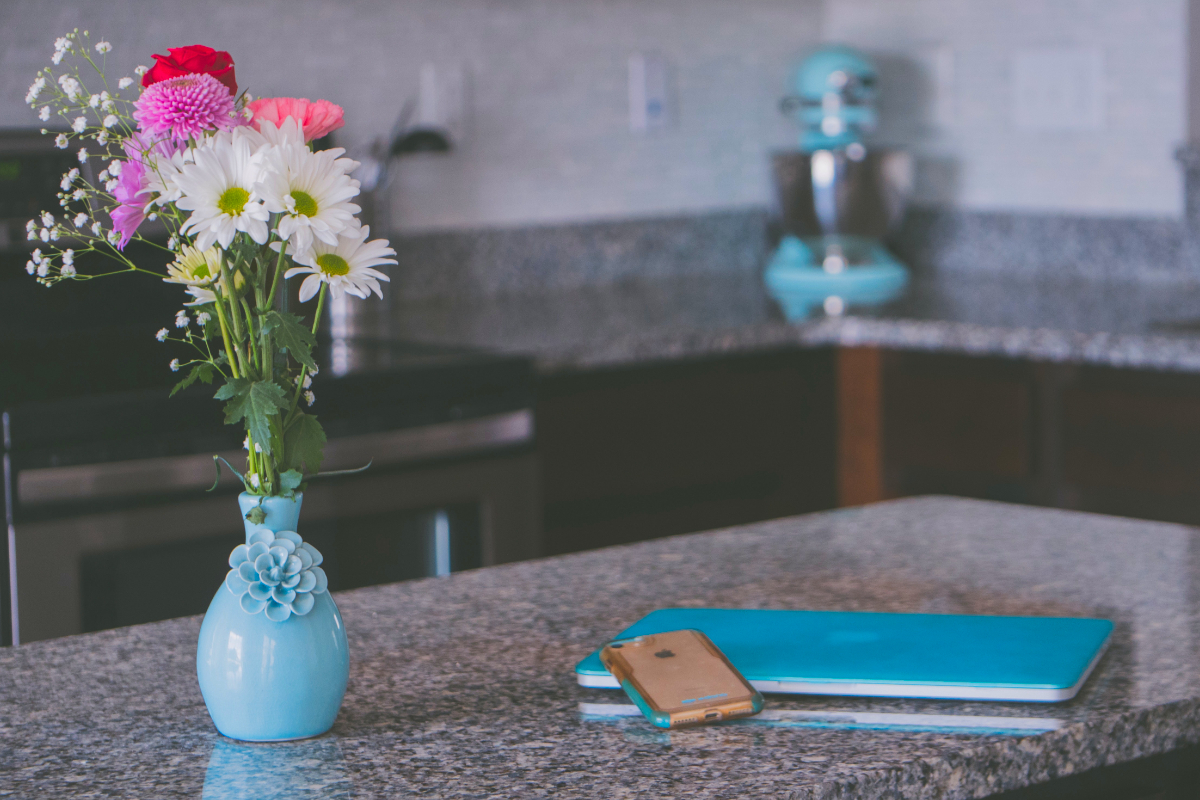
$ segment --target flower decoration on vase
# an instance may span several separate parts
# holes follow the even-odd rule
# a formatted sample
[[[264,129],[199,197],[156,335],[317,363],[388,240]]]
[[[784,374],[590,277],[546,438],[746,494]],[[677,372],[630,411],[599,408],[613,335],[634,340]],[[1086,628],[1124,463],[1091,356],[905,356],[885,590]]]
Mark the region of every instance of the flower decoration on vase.
[[[41,120],[58,124],[44,130],[60,149],[76,149],[79,165],[62,176],[59,210],[46,210],[27,224],[28,237],[39,243],[25,267],[44,286],[125,274],[149,275],[181,287],[181,306],[172,325],[158,330],[157,339],[181,344],[191,356],[170,360],[169,369],[183,373],[172,394],[198,383],[216,385],[215,398],[224,402],[225,423],[245,428],[246,466],[237,473],[249,494],[265,497],[296,495],[319,472],[326,437],[313,411],[316,337],[327,296],[382,297],[381,283],[390,280],[380,267],[397,264],[393,248],[358,222],[356,163],[339,148],[314,151],[312,142],[343,126],[343,109],[329,101],[292,98],[254,98],[239,89],[231,54],[200,45],[176,48],[111,83],[104,70],[112,46],[77,29],[56,40],[52,63],[38,74],[26,98]],[[245,609],[261,600],[271,618],[303,614],[306,580],[265,597],[262,586],[273,585],[259,574],[242,595]],[[165,269],[137,261],[126,252],[132,240],[164,252]],[[275,567],[287,574],[298,551],[320,559],[300,541],[289,551],[284,537],[253,562],[288,549],[288,558]],[[311,311],[311,322],[285,310],[286,283],[300,279],[301,311]],[[314,575],[308,564],[297,575]]]
[[[238,545],[229,556],[230,569],[225,581],[226,587],[238,597],[241,608],[250,615],[263,611],[268,619],[278,622],[286,621],[292,614],[303,616],[312,610],[316,596],[327,590],[328,580],[320,565],[324,559],[319,551],[293,531],[272,532],[260,529],[250,535],[248,544]]]

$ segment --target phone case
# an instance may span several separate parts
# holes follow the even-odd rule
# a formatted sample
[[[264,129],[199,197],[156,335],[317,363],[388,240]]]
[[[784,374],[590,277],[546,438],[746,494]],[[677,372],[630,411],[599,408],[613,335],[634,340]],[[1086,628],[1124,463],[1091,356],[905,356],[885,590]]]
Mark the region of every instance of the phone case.
[[[701,724],[754,715],[763,710],[763,696],[749,684],[705,634],[696,630],[681,630],[640,636],[612,641],[601,650],[601,659],[607,669],[616,677],[627,694],[652,724],[662,729]]]

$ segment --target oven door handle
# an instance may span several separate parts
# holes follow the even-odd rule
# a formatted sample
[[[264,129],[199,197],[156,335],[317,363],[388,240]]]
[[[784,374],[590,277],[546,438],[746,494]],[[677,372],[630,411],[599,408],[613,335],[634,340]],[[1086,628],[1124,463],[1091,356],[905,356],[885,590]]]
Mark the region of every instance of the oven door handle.
[[[531,409],[471,419],[384,432],[333,438],[326,443],[323,467],[330,470],[358,467],[370,462],[377,466],[391,466],[481,453],[531,443],[534,437],[534,417]],[[207,488],[213,480],[213,456],[205,454],[23,470],[16,473],[16,492],[18,505],[31,506],[56,502],[166,493]],[[217,454],[231,460],[242,457],[240,450]],[[231,476],[226,482],[237,480]]]

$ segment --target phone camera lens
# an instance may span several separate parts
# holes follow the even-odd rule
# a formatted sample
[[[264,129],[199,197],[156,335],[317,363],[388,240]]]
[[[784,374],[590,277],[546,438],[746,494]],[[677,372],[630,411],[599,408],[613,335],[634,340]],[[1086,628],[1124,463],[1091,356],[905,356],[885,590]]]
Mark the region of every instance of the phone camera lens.
[[[615,649],[619,649],[624,647],[624,645],[619,643],[614,644],[610,645],[611,648]]]

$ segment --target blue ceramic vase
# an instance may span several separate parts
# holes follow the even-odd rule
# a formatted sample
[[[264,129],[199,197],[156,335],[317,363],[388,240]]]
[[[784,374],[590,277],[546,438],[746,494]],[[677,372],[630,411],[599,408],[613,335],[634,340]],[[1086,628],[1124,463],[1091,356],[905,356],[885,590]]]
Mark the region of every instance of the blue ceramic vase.
[[[263,742],[301,739],[321,735],[333,725],[346,689],[349,669],[348,646],[341,616],[327,588],[319,552],[295,533],[303,496],[261,498],[244,492],[238,497],[243,517],[257,506],[266,514],[261,523],[245,522],[246,544],[238,546],[230,556],[230,572],[211,602],[200,631],[197,656],[197,674],[201,692],[217,731],[232,739]]]

